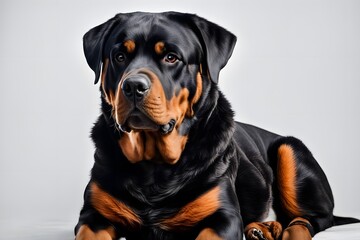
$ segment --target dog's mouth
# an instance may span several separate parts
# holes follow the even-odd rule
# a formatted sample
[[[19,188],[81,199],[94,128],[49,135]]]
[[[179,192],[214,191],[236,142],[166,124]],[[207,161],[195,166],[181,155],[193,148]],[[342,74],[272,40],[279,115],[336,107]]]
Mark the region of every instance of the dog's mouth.
[[[173,131],[176,121],[172,118],[168,123],[161,125],[158,124],[148,117],[147,115],[136,109],[128,116],[128,117],[124,123],[125,124],[118,124],[119,129],[123,132],[131,132],[132,130],[137,131],[153,131],[153,132],[157,131],[161,133],[162,134],[167,134]]]

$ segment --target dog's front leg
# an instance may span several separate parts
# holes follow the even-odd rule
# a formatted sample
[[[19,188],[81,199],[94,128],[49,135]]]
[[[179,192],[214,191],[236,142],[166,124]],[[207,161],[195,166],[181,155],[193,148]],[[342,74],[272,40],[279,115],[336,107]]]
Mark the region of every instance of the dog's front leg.
[[[91,230],[89,226],[87,225],[82,225],[77,232],[75,240],[112,240],[116,239],[116,235],[115,231],[113,227],[109,227],[105,229],[100,230],[95,232],[96,231]]]
[[[75,240],[111,240],[118,239],[119,236],[118,229],[115,225],[98,212],[92,205],[91,196],[94,195],[96,189],[92,188],[93,184],[90,182],[85,190],[84,197],[84,204],[82,209],[80,213],[79,221],[75,228]]]
[[[241,240],[243,235],[242,220],[240,214],[240,210],[237,198],[234,189],[230,183],[230,181],[226,181],[226,182],[219,185],[221,190],[220,197],[220,206],[218,210],[204,222],[206,227],[202,229],[196,239],[197,240]]]

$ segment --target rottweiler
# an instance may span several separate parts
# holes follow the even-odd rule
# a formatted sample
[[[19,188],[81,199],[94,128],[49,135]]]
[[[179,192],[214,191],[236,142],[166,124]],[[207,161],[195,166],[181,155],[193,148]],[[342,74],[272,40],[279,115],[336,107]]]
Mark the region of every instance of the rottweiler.
[[[84,53],[88,64],[95,74],[95,84],[100,81],[101,113],[93,127],[91,136],[95,146],[94,162],[89,183],[84,194],[84,204],[75,230],[76,240],[110,240],[124,237],[128,240],[237,240],[245,238],[252,240],[291,239],[310,239],[318,232],[335,225],[358,222],[358,219],[337,217],[333,216],[334,200],[327,178],[307,147],[297,138],[280,136],[254,126],[234,121],[234,115],[230,104],[218,87],[219,72],[225,66],[231,55],[237,38],[225,29],[197,15],[173,12],[155,13],[135,12],[117,15],[106,22],[88,31],[83,38]],[[271,208],[276,212],[276,221],[263,222]]]

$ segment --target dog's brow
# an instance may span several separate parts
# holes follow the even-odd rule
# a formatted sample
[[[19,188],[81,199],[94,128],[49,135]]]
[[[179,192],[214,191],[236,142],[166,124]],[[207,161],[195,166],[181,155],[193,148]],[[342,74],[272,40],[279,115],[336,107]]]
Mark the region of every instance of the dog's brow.
[[[132,40],[125,40],[123,44],[126,49],[128,53],[131,53],[135,51],[136,45],[134,41]]]
[[[161,41],[156,43],[154,48],[156,53],[156,54],[161,55],[165,52],[165,43]]]

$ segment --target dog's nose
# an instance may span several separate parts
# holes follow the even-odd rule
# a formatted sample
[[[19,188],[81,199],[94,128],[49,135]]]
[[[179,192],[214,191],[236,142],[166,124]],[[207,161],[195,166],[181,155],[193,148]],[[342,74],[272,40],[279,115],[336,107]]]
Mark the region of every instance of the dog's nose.
[[[144,75],[140,74],[138,75],[130,76],[124,80],[122,86],[122,90],[124,94],[128,99],[137,101],[141,100],[148,91],[150,88],[150,80]]]

